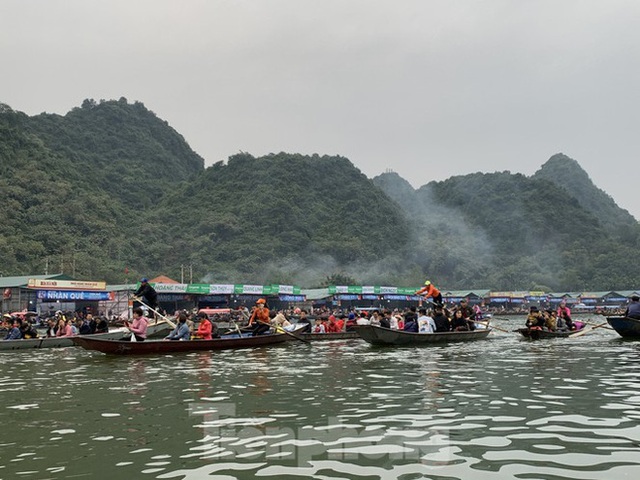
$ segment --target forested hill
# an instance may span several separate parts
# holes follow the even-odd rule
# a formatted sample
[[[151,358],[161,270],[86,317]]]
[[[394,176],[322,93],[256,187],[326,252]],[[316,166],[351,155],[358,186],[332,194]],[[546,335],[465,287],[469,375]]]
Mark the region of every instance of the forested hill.
[[[44,272],[48,261],[50,272],[66,271],[80,278],[105,279],[111,282],[124,282],[124,268],[130,269],[130,280],[141,274],[152,276],[160,272],[179,278],[181,265],[192,265],[196,280],[251,282],[317,283],[332,273],[348,271],[373,275],[373,264],[386,265],[407,243],[409,228],[397,205],[345,158],[280,154],[257,158],[242,153],[204,170],[203,161],[174,130],[139,103],[129,104],[123,99],[98,103],[88,100],[64,116],[47,114],[30,117],[5,105],[0,107],[0,218],[5,234],[0,239],[3,276]],[[384,272],[398,268],[381,268],[380,281]]]
[[[479,173],[451,178],[442,182],[432,182],[414,191],[395,174],[384,174],[373,180],[402,206],[407,218],[413,219],[413,233],[416,238],[416,254],[421,270],[432,273],[433,277],[444,278],[447,285],[486,285],[501,289],[539,288],[546,290],[596,290],[629,288],[640,283],[636,266],[630,260],[640,245],[640,227],[633,217],[615,205],[609,207],[609,215],[617,219],[617,229],[610,229],[610,223],[601,217],[601,210],[595,212],[580,202],[567,182],[547,181],[540,173],[531,177],[504,172],[487,174]],[[554,157],[550,162],[567,174],[581,179],[581,199],[585,192],[599,192],[576,162],[568,158]]]
[[[418,285],[427,277],[447,289],[478,288],[504,289],[595,290],[631,288],[640,284],[640,277],[632,261],[640,245],[638,222],[593,185],[577,163],[565,156],[555,156],[532,177],[508,173],[472,174],[430,183],[417,190],[394,173],[368,179],[346,157],[279,153],[256,158],[244,152],[205,169],[203,159],[191,149],[182,136],[142,104],[120,101],[87,101],[65,115],[42,114],[31,117],[0,104],[0,253],[2,276],[65,272],[81,279],[103,279],[113,283],[162,273],[179,278],[182,265],[193,267],[193,281],[294,284],[313,287],[339,275],[344,283]]]
[[[80,107],[75,108],[63,116],[45,113],[32,117],[21,116],[25,130],[41,139],[49,150],[72,161],[90,181],[90,185],[109,191],[128,206],[138,208],[150,205],[156,201],[158,193],[174,187],[178,183],[204,170],[204,160],[192,150],[182,136],[138,101],[130,105],[124,97],[117,101],[103,101],[99,103],[92,100],[85,100]]]
[[[562,154],[553,155],[536,173],[533,177],[551,181],[577,200],[581,206],[595,215],[602,225],[612,228],[621,228],[626,230],[626,226],[636,223],[635,218],[627,211],[617,206],[611,196],[595,186],[585,171],[579,166],[578,162]]]

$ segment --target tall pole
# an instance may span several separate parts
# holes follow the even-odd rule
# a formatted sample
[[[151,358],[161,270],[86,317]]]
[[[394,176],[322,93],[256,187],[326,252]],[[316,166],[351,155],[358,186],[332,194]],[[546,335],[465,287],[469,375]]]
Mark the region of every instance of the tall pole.
[[[184,284],[184,265],[181,265],[181,283]]]
[[[189,270],[190,274],[189,276],[190,282],[189,282],[190,284],[193,283],[193,271],[192,264],[189,265]]]

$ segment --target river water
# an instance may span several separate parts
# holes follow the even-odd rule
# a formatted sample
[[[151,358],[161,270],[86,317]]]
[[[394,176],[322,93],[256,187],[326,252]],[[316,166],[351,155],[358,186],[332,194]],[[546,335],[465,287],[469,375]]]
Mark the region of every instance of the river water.
[[[615,332],[599,329],[579,338],[537,341],[520,340],[515,333],[492,332],[486,341],[423,348],[380,348],[358,340],[308,344],[296,342],[260,349],[138,357],[112,357],[75,348],[3,353],[0,377],[0,479],[275,479],[517,479],[637,479],[640,474],[640,342],[623,341]],[[516,329],[522,321],[496,320],[495,325],[508,330]]]

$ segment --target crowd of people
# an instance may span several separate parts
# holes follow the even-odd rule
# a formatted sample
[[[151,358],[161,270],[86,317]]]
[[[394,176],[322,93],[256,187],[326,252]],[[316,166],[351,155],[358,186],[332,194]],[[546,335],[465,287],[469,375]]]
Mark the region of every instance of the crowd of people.
[[[6,331],[4,339],[8,340],[59,337],[68,337],[76,335],[82,335],[108,332],[109,324],[106,318],[102,315],[96,316],[89,312],[64,312],[59,310],[43,319],[39,316],[2,314],[2,329]]]
[[[429,308],[423,307],[419,308],[411,306],[405,309],[359,309],[355,309],[314,312],[316,318],[310,319],[306,311],[295,312],[292,317],[297,324],[304,323],[309,324],[308,331],[317,334],[334,333],[352,330],[353,325],[373,325],[391,329],[417,333],[429,333],[459,331],[470,331],[480,328],[486,327],[483,312],[468,305],[468,300],[464,299],[450,308],[440,304],[434,304]]]
[[[576,331],[582,329],[586,325],[582,322],[572,320],[571,315],[571,310],[565,303],[561,303],[556,310],[550,309],[541,310],[535,306],[530,307],[526,320],[525,325],[529,330],[540,330],[552,332],[563,332]]]

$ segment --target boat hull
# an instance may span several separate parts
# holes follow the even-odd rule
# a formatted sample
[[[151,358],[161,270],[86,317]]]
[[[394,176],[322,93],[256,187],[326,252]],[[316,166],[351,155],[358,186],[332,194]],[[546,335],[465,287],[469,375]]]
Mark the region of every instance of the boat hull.
[[[531,330],[527,328],[521,328],[516,331],[519,333],[525,338],[533,340],[545,339],[556,338],[566,338],[575,333],[579,332],[581,330],[573,331],[553,332],[542,330]]]
[[[640,320],[632,318],[626,317],[607,317],[607,321],[612,328],[621,336],[628,339],[640,339]]]
[[[312,341],[325,341],[340,340],[361,339],[357,332],[353,331],[349,331],[347,332],[317,333],[307,333],[297,334],[297,336],[305,340]]]
[[[281,333],[255,336],[244,336],[232,335],[210,340],[187,340],[183,341],[167,340],[149,340],[141,342],[136,342],[112,340],[92,339],[85,337],[72,337],[75,344],[88,350],[97,351],[107,354],[126,355],[163,354],[207,350],[217,350],[259,347],[283,343],[290,340],[290,336]]]
[[[470,331],[430,333],[415,333],[396,330],[370,325],[357,325],[353,328],[361,338],[373,345],[419,346],[426,346],[443,344],[453,342],[459,342],[472,341],[484,339],[489,335],[492,329],[486,329]]]
[[[0,352],[5,351],[23,350],[49,348],[59,348],[70,347],[74,345],[73,338],[79,337],[42,337],[44,338],[9,340],[0,341]],[[110,332],[90,335],[85,335],[81,338],[91,338],[111,340],[119,340],[131,334],[127,329],[121,328]]]

